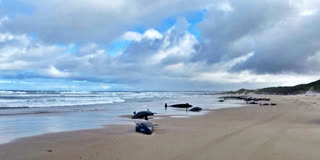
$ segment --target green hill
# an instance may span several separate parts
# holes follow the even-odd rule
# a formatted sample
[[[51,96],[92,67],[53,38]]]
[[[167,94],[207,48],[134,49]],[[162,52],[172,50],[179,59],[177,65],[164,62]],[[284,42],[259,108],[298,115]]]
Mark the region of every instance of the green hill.
[[[228,93],[243,94],[249,93],[264,94],[272,94],[285,95],[289,95],[304,94],[308,92],[309,91],[315,92],[319,92],[320,94],[320,80],[316,81],[311,83],[298,85],[294,86],[280,87],[272,87],[259,89],[255,90],[251,90],[241,89],[235,92],[230,92]]]

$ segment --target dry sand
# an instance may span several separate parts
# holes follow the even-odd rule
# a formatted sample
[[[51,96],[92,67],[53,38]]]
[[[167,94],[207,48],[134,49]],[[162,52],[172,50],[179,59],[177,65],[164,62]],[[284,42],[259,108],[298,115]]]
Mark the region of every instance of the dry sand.
[[[228,160],[320,160],[320,96],[271,96],[274,102],[280,105],[262,107],[255,105],[240,108],[224,109],[213,111],[203,116],[198,116],[190,118],[169,118],[158,120],[152,120],[160,125],[151,136],[139,134],[134,132],[134,125],[126,126],[107,126],[102,129],[89,130],[72,132],[57,133],[21,139],[8,144],[0,145],[0,160],[80,160],[130,160],[143,159],[162,160],[166,159],[187,160],[185,159],[196,160],[207,159]]]

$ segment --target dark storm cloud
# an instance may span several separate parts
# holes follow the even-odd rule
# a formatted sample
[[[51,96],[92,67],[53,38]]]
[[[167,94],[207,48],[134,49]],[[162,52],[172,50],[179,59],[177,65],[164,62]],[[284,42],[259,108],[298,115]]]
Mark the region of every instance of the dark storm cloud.
[[[297,72],[301,73],[312,72],[319,72],[319,69],[314,68],[315,65],[319,67],[319,63],[311,63],[308,61],[309,57],[315,55],[320,49],[320,33],[317,31],[320,27],[320,15],[313,15],[309,16],[294,18],[289,18],[283,23],[277,24],[271,29],[269,29],[259,35],[256,36],[256,45],[254,50],[256,54],[253,58],[249,60],[245,63],[237,66],[236,70],[252,69],[259,73],[277,73],[286,71],[289,72]]]
[[[208,10],[208,18],[200,24],[201,32],[203,36],[203,40],[202,41],[203,45],[202,52],[198,55],[197,59],[204,59],[208,61],[208,63],[213,63],[221,60],[224,58],[231,58],[246,54],[252,50],[254,46],[248,42],[242,45],[241,44],[241,49],[237,48],[235,49],[233,45],[243,38],[249,38],[247,41],[250,41],[250,37],[271,27],[280,21],[285,17],[291,14],[292,10],[287,1],[252,1],[248,0],[242,1],[238,1],[234,0],[227,3],[232,7],[231,10],[220,10],[215,8]]]
[[[302,6],[306,4],[296,1],[228,1],[232,10],[225,10],[211,9],[208,14],[208,17],[200,26],[203,35],[201,52],[195,57],[194,61],[203,60],[210,64],[219,62],[223,60],[230,59],[246,54],[249,52],[255,52],[254,56],[244,63],[237,65],[233,68],[234,71],[249,70],[259,73],[304,72],[310,72],[310,66],[307,61],[308,57],[313,55],[320,50],[320,35],[318,31],[320,22],[320,16],[318,12],[311,15],[303,15],[310,10],[310,6]],[[313,2],[311,6],[315,8],[320,7],[318,2]]]

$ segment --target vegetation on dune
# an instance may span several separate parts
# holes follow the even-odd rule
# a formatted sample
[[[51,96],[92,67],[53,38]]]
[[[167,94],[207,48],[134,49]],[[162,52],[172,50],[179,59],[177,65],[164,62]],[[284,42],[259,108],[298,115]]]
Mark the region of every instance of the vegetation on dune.
[[[316,81],[311,83],[298,85],[294,86],[280,87],[272,87],[259,89],[253,90],[241,89],[237,91],[227,92],[225,93],[232,94],[248,94],[252,93],[261,94],[268,94],[285,95],[289,95],[304,94],[308,92],[320,92],[320,80]]]

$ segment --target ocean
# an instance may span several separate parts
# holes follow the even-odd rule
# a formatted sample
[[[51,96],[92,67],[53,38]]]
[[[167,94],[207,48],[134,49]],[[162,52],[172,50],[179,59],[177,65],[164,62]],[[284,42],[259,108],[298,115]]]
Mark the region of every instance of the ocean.
[[[7,143],[20,138],[39,135],[49,133],[87,129],[99,128],[107,124],[131,124],[134,126],[133,120],[123,115],[132,115],[134,111],[146,110],[147,108],[152,111],[157,113],[157,115],[169,115],[176,118],[184,118],[201,115],[206,113],[206,111],[200,112],[187,112],[183,109],[168,108],[166,111],[163,103],[173,104],[178,103],[188,103],[202,108],[206,110],[235,107],[241,107],[244,103],[240,101],[230,101],[222,103],[218,102],[218,97],[217,92],[139,92],[82,92],[60,91],[0,91],[0,143]]]

